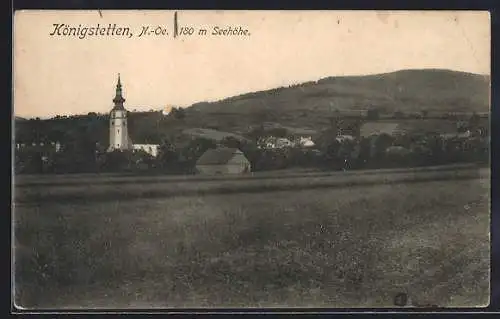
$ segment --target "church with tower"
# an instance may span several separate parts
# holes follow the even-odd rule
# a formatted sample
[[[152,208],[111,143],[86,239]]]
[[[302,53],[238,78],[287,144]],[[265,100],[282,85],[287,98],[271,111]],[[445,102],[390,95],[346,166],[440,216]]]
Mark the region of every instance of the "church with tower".
[[[109,143],[108,152],[129,150],[130,151],[136,151],[141,150],[155,157],[158,155],[159,144],[133,144],[129,134],[127,116],[127,111],[124,106],[125,99],[123,96],[120,74],[118,74],[118,80],[117,82],[115,96],[113,100],[114,106],[110,112],[109,123]]]

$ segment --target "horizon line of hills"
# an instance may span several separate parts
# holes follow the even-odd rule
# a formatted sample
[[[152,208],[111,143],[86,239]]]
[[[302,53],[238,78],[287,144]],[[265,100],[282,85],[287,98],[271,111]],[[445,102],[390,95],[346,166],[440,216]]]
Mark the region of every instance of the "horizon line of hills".
[[[342,113],[357,112],[371,108],[377,108],[384,113],[398,112],[411,113],[424,111],[455,112],[459,113],[476,112],[481,113],[490,112],[490,76],[444,69],[407,69],[388,73],[354,76],[330,76],[318,80],[237,95],[212,102],[199,102],[183,108],[186,112],[205,113],[225,113],[247,115],[254,113],[271,112],[275,113],[312,111],[321,113],[335,111]],[[91,113],[98,114],[107,114],[107,112],[90,112],[86,114],[61,115],[65,117],[72,117],[85,116]],[[15,120],[29,120],[27,117],[15,116]],[[136,110],[137,113],[148,113],[149,111]],[[129,105],[128,110],[138,108]],[[163,110],[151,110],[156,113]]]

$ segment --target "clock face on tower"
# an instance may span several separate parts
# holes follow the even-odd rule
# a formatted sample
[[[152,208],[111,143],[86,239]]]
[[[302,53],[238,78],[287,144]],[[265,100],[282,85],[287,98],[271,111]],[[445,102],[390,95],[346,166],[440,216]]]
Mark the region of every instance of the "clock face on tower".
[[[116,110],[112,111],[112,118],[125,118],[126,116],[126,112],[124,111],[119,110]]]

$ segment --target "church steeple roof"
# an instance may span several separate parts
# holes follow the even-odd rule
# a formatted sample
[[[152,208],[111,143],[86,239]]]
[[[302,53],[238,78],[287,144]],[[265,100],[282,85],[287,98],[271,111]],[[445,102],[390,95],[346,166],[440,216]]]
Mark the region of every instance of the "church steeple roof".
[[[116,87],[116,91],[115,96],[113,100],[114,104],[113,110],[124,110],[124,108],[123,104],[125,101],[122,94],[122,86],[119,72],[118,74],[118,78]]]

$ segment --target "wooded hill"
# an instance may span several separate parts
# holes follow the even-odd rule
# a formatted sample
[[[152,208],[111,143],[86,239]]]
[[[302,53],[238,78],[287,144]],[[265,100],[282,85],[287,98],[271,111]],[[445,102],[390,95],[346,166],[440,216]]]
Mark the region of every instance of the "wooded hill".
[[[292,110],[321,111],[330,111],[335,109],[345,112],[364,110],[370,107],[376,107],[391,113],[397,111],[408,113],[419,112],[423,110],[434,110],[440,112],[489,112],[490,86],[489,76],[447,70],[433,69],[424,70],[405,70],[383,74],[360,76],[329,77],[313,82],[308,82],[292,86],[245,94],[211,103],[198,103],[191,107],[196,110],[202,112],[226,112],[249,113],[271,110],[275,112],[286,112]]]
[[[395,113],[401,113],[405,116],[412,117],[426,111],[429,117],[441,117],[451,113],[489,113],[490,81],[488,76],[445,70],[429,69],[427,70],[406,70],[385,74],[361,76],[331,77],[312,82],[240,95],[215,102],[207,102],[197,103],[187,108],[182,112],[165,116],[160,112],[130,112],[129,125],[131,136],[135,143],[158,143],[162,138],[177,139],[187,130],[197,128],[205,128],[225,132],[245,135],[251,128],[267,122],[287,127],[291,130],[321,130],[329,125],[329,117],[364,117],[368,109],[378,108],[382,117],[393,117]],[[26,142],[43,139],[52,140],[72,140],[76,137],[85,135],[86,139],[99,141],[106,145],[108,137],[108,123],[107,114],[90,113],[87,115],[55,118],[48,120],[28,120],[16,117],[15,122],[16,140]],[[135,106],[125,106],[131,111]]]

